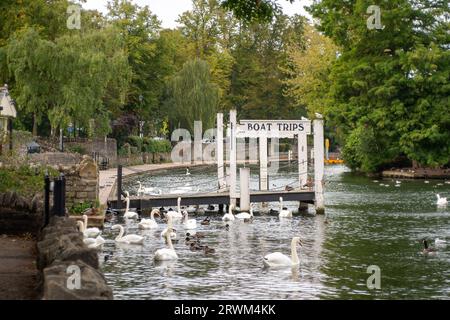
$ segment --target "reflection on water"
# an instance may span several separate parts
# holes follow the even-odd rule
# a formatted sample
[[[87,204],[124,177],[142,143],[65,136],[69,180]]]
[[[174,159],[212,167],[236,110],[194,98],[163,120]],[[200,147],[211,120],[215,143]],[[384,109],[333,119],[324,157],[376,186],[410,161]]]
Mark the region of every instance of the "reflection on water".
[[[113,287],[115,299],[329,299],[342,298],[373,299],[406,298],[427,299],[431,298],[446,299],[450,298],[450,246],[442,248],[436,257],[424,257],[420,254],[422,238],[450,240],[450,214],[448,208],[437,208],[435,192],[445,196],[450,196],[450,184],[438,185],[439,180],[425,184],[421,181],[403,181],[400,188],[394,187],[394,181],[384,180],[389,187],[380,186],[368,178],[352,174],[343,167],[326,167],[326,204],[328,223],[324,224],[324,217],[311,214],[297,215],[292,219],[280,221],[277,216],[262,216],[257,213],[253,223],[233,222],[227,232],[219,215],[212,215],[210,226],[203,226],[199,224],[205,215],[189,216],[198,220],[198,232],[206,234],[202,243],[216,249],[216,253],[206,255],[201,251],[191,251],[185,243],[183,225],[175,225],[180,241],[174,245],[179,257],[179,261],[156,264],[153,260],[154,252],[165,245],[159,234],[165,226],[159,219],[160,228],[153,230],[138,230],[136,222],[125,223],[126,232],[144,235],[145,245],[119,245],[114,242],[115,233],[111,232],[110,227],[117,223],[125,224],[120,216],[105,225],[104,236],[107,240],[101,258],[103,271],[109,284]],[[197,170],[193,168],[190,176],[185,176],[182,169],[138,178],[146,185],[170,189],[170,184],[190,184],[203,191],[214,188],[215,172],[213,168]],[[293,236],[301,236],[304,245],[299,249],[300,267],[292,269],[267,269],[263,267],[262,258],[266,254],[278,251],[290,256],[290,243]],[[381,290],[368,290],[365,282],[370,274],[366,273],[368,265],[378,265],[381,269]],[[294,165],[292,170],[285,168],[280,175],[270,178],[270,183],[278,187],[291,183],[296,178]],[[138,189],[134,180],[124,187],[133,192]],[[294,210],[297,204],[286,202],[286,206]],[[257,183],[257,176],[252,176],[252,183]],[[103,262],[105,254],[109,256],[107,261]],[[272,208],[279,209],[275,202]]]

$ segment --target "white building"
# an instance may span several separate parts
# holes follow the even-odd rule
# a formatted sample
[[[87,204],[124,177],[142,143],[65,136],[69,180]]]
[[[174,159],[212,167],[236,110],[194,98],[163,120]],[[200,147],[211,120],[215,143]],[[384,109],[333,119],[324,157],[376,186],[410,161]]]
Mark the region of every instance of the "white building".
[[[15,107],[15,104],[13,100],[9,95],[8,86],[5,84],[4,86],[0,87],[0,132],[4,132],[6,133],[8,129],[8,119],[11,118],[16,118],[17,114]]]

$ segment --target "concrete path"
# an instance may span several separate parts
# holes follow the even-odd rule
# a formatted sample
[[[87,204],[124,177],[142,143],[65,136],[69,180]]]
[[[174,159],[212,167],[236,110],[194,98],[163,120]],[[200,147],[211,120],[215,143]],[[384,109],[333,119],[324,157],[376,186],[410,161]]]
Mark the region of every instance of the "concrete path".
[[[37,279],[36,258],[36,244],[34,240],[28,239],[23,237],[0,235],[0,300],[22,300],[37,299]]]

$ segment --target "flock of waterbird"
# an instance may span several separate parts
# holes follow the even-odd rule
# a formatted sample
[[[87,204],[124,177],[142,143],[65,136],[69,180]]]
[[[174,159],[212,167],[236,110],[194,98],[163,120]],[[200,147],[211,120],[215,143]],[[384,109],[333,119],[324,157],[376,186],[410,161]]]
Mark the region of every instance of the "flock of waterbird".
[[[445,247],[448,243],[444,240],[437,238],[434,241],[434,247],[430,246],[427,239],[422,239],[422,243],[424,247],[421,253],[427,256],[436,255],[439,247]],[[436,194],[437,199],[436,204],[439,208],[444,208],[448,206],[448,201],[446,197],[441,197],[440,194]],[[379,183],[379,186],[390,187],[390,184],[381,183],[377,180],[373,180],[374,183]],[[395,180],[394,187],[401,187],[401,180]],[[448,180],[443,183],[436,183],[436,187],[442,186],[445,184],[450,184]],[[424,180],[424,184],[430,184],[430,180]]]
[[[125,199],[126,207],[123,216],[127,224],[135,222],[140,230],[151,229],[157,229],[161,225],[155,220],[156,215],[168,224],[160,234],[165,241],[166,247],[156,250],[154,257],[154,261],[163,261],[178,260],[178,255],[174,247],[173,242],[178,240],[177,230],[174,228],[174,224],[181,226],[185,232],[185,243],[191,251],[202,251],[206,254],[210,254],[215,253],[215,249],[203,244],[202,240],[206,235],[196,231],[198,224],[197,219],[190,219],[188,211],[181,207],[181,196],[177,200],[177,210],[170,209],[166,211],[163,207],[159,209],[153,208],[150,214],[150,218],[140,218],[137,212],[130,210],[130,195],[127,190]],[[290,257],[280,252],[271,253],[263,257],[263,264],[268,267],[298,266],[300,261],[297,252],[297,247],[303,245],[299,237],[294,237],[291,242],[291,255]],[[84,242],[90,248],[101,249],[105,241],[100,235],[101,231],[97,228],[86,228],[88,220],[87,215],[83,215],[83,221],[76,222],[84,236]],[[223,221],[225,230],[228,230],[232,221],[239,221],[245,223],[250,223],[254,220],[253,209],[253,204],[251,204],[249,212],[233,213],[234,205],[229,205],[228,212],[223,215],[221,220]],[[111,230],[119,230],[119,234],[115,237],[115,242],[125,244],[140,245],[144,244],[144,237],[137,234],[125,234],[125,229],[121,224],[116,224],[111,227]],[[292,218],[292,212],[283,206],[283,198],[280,196],[280,204],[279,215],[280,219],[288,218]],[[202,221],[198,221],[200,225],[209,225],[211,220],[210,217],[206,217]],[[154,192],[156,189],[150,188],[145,191]],[[138,181],[140,189],[145,190]]]
[[[173,245],[173,241],[178,241],[177,235],[177,231],[174,227],[174,222],[183,227],[186,232],[185,239],[185,244],[193,251],[202,251],[206,254],[214,253],[215,249],[201,243],[201,239],[205,237],[204,235],[195,231],[197,227],[197,219],[189,219],[188,207],[181,208],[181,196],[177,200],[177,211],[171,208],[167,211],[162,208],[152,210],[148,219],[140,218],[137,212],[130,210],[130,196],[127,190],[125,194],[126,209],[123,215],[126,221],[136,221],[138,228],[142,230],[149,229],[158,229],[159,225],[155,218],[156,215],[168,224],[160,234],[161,238],[165,239],[166,247],[157,250],[154,254],[154,261],[163,261],[178,260],[178,255]],[[275,267],[298,266],[300,262],[297,251],[298,246],[303,246],[300,237],[293,237],[291,243],[291,255],[290,257],[280,252],[271,253],[263,257],[263,264],[268,267]],[[78,221],[77,224],[84,237],[84,243],[90,248],[101,249],[105,241],[101,236],[101,231],[97,228],[87,228],[88,219],[87,215],[83,215],[83,221]],[[254,217],[253,212],[253,204],[250,204],[250,208],[249,212],[241,212],[237,214],[233,213],[234,208],[233,204],[228,206],[228,212],[223,215],[222,220],[225,224],[225,229],[228,230],[229,224],[234,221],[241,221],[245,223],[249,223],[253,221]],[[119,234],[115,237],[115,242],[118,243],[142,245],[144,242],[144,237],[136,234],[129,234],[125,235],[125,229],[121,224],[112,225],[112,230],[119,230]],[[446,246],[446,241],[436,238],[434,242],[435,246],[430,248],[427,239],[422,239],[424,255],[436,255],[438,247]],[[278,215],[280,219],[289,218],[293,218],[292,211],[283,206],[283,198],[280,196]],[[139,180],[138,194],[161,194],[160,190],[156,188],[143,187]],[[440,207],[446,207],[448,203],[448,199],[436,193],[437,200],[436,204]],[[210,225],[210,218],[207,217],[199,224],[204,225]],[[380,186],[389,187],[390,185],[385,183],[381,183],[377,180],[373,180],[374,183],[379,183]],[[394,187],[400,187],[402,182],[396,179]],[[445,184],[450,184],[450,181],[444,181]],[[187,168],[186,175],[190,174]],[[442,183],[438,183],[437,186],[443,185]],[[429,184],[428,180],[423,183]]]

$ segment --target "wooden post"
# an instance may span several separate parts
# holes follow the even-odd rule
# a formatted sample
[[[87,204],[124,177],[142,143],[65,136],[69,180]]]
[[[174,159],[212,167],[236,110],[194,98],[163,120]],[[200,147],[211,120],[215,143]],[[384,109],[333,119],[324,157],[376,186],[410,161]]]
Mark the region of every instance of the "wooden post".
[[[237,110],[230,110],[230,202],[235,208],[236,204],[236,177],[237,171],[236,173],[237,168],[236,161],[236,148],[237,150],[236,141],[236,137],[237,115]]]
[[[122,191],[122,165],[118,165],[117,174],[117,209],[122,209],[122,203],[121,199]]]
[[[66,179],[64,174],[62,172],[60,176],[61,182],[61,194],[60,207],[59,216],[65,216],[66,210]]]
[[[43,227],[45,227],[47,226],[49,222],[50,210],[50,178],[48,174],[48,172],[45,173],[44,184],[44,188],[45,186],[44,193],[44,220]]]
[[[315,200],[316,214],[322,214],[325,212],[324,203],[324,194],[323,190],[324,180],[324,135],[323,120],[321,117],[313,121],[314,133],[314,166]]]
[[[250,208],[250,168],[241,168],[240,171],[240,210],[249,212]]]
[[[307,157],[308,159],[307,142],[307,135],[305,134],[299,134],[298,137],[298,166],[299,182],[300,188],[307,184],[307,180],[308,176],[307,172],[308,168]]]
[[[267,136],[263,135],[259,137],[259,150],[260,174],[259,178],[260,186],[260,191],[264,191],[268,190],[267,165]]]
[[[218,176],[219,190],[225,189],[226,187],[225,177],[224,172],[225,172],[224,163],[224,153],[223,122],[223,113],[218,113],[217,116],[217,125],[216,144],[217,148],[216,149],[217,173]]]

